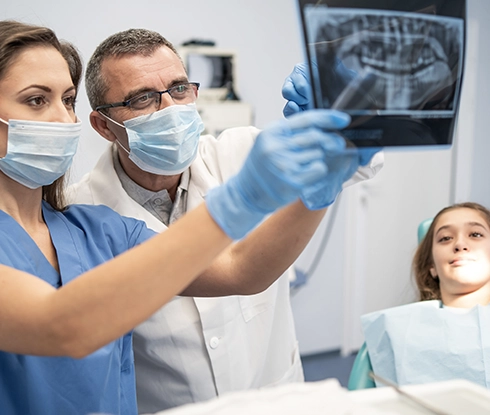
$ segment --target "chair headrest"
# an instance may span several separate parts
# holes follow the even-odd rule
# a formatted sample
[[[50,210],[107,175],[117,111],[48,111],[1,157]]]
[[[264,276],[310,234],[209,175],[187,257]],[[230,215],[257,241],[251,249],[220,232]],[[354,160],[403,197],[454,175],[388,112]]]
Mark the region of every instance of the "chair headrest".
[[[433,220],[433,218],[429,218],[431,219],[427,219],[421,222],[418,227],[418,243],[420,244],[423,239],[425,236]]]

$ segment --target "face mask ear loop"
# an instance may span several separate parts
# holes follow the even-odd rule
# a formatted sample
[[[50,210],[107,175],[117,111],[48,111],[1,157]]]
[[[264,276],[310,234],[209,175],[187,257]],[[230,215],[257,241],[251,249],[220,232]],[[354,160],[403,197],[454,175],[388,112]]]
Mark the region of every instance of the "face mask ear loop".
[[[122,128],[126,129],[127,128],[123,125],[117,122],[102,112],[100,111],[96,111],[100,114],[105,117],[105,118],[118,126],[122,127]],[[120,141],[116,138],[115,142],[129,155],[130,153],[130,151],[124,147]]]
[[[104,117],[118,126],[122,127],[122,128],[126,129],[127,128],[123,125],[117,122],[102,112],[101,111],[97,111],[98,113]]]
[[[0,122],[1,122],[6,125],[9,126],[9,123],[1,118],[0,117]],[[0,160],[1,160],[5,158],[7,154],[6,155],[2,157],[3,156],[0,156]],[[8,154],[8,149],[7,152]]]
[[[117,138],[115,141],[129,156],[130,153],[131,152],[127,150]]]

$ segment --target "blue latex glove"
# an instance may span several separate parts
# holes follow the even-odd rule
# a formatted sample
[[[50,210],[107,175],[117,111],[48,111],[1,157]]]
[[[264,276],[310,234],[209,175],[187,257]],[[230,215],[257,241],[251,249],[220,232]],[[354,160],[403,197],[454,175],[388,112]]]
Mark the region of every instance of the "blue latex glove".
[[[366,166],[371,160],[373,156],[377,153],[382,150],[382,147],[377,147],[373,148],[362,148],[358,149],[359,157],[359,162],[360,166]]]
[[[293,114],[313,108],[313,98],[308,65],[304,63],[300,63],[295,65],[291,74],[286,79],[282,88],[282,96],[288,101],[283,110],[284,117],[288,117]],[[346,68],[342,62],[337,59],[336,64],[332,69],[328,76],[332,78],[332,83],[340,88],[335,94],[339,94],[357,75],[355,71]]]
[[[288,101],[283,110],[284,117],[289,117],[289,116],[312,108],[313,98],[312,99],[311,84],[309,78],[309,70],[307,65],[303,63],[296,64],[291,74],[286,79],[282,88],[282,96]]]
[[[327,154],[344,154],[346,141],[332,130],[341,129],[348,125],[350,118],[341,112],[328,110],[311,110],[277,122],[260,133],[240,172],[223,185],[211,190],[206,197],[207,208],[213,218],[229,237],[236,239],[240,239],[256,226],[267,215],[299,198],[301,194],[309,189],[315,190],[328,179],[333,180],[332,187],[338,192],[341,187],[337,182],[350,173],[350,167],[344,163],[337,164],[334,157],[328,158]],[[335,166],[331,172],[328,162]],[[342,171],[346,167],[348,172]]]
[[[373,156],[381,149],[375,148],[358,149],[354,146],[340,151],[332,149],[326,156],[326,162],[329,171],[327,173],[324,180],[315,185],[304,189],[301,195],[301,199],[306,207],[311,210],[315,210],[322,209],[332,204],[338,195],[342,191],[343,185],[360,167],[368,164]]]

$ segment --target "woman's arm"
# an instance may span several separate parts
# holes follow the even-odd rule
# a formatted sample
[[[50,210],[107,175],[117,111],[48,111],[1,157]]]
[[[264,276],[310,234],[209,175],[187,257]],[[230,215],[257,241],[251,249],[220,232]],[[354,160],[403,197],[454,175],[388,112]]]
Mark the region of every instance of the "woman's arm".
[[[174,296],[181,291],[200,273],[207,268],[216,256],[232,241],[213,220],[203,204],[188,214],[165,232],[136,247],[112,260],[93,269],[57,290],[37,277],[5,266],[0,266],[0,350],[23,354],[83,357],[124,334],[149,317]]]
[[[341,128],[349,121],[342,113],[317,110],[310,113],[306,112],[278,123],[260,133],[241,171],[222,186],[212,189],[206,197],[206,203],[186,215],[162,234],[102,265],[91,270],[57,290],[35,277],[4,266],[0,268],[0,350],[22,354],[84,356],[121,336],[149,317],[175,295],[185,289],[235,239],[241,239],[270,213],[297,200],[303,190],[317,189],[319,182],[323,185],[328,175],[338,167],[338,163],[329,166],[325,152],[342,155],[345,151],[345,142],[331,130]],[[329,181],[334,188],[340,189],[344,180],[340,177]],[[272,230],[279,233],[279,223],[272,222]],[[237,245],[237,249],[251,250],[249,245]],[[263,230],[250,237],[261,238]],[[260,259],[257,268],[265,261]],[[244,266],[238,262],[236,268]]]
[[[277,280],[298,257],[311,239],[325,214],[326,209],[312,211],[307,209],[300,200],[282,209],[274,214],[242,240],[228,247],[212,264],[203,274],[180,294],[201,297],[208,296],[245,295],[258,293],[264,290]]]

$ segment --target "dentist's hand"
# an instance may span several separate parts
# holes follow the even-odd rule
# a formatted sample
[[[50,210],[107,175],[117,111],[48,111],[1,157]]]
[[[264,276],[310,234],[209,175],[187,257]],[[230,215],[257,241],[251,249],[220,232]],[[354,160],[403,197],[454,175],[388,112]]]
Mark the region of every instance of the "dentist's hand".
[[[312,88],[309,69],[307,64],[303,63],[296,64],[292,72],[286,79],[282,88],[282,96],[288,101],[283,110],[284,117],[288,117],[293,114],[313,108],[313,103]],[[348,87],[353,80],[358,77],[355,71],[346,68],[341,60],[337,59],[332,67],[323,69],[323,76],[329,80],[330,91],[322,91],[322,94],[336,97],[340,95],[345,88]],[[331,108],[332,102],[327,106],[325,98],[322,106]],[[314,70],[318,70],[318,66],[314,66]]]
[[[288,101],[283,110],[284,117],[289,117],[289,116],[312,108],[311,84],[309,78],[309,70],[307,65],[303,63],[295,65],[295,66],[291,74],[286,79],[282,88],[282,96]]]
[[[345,182],[350,179],[359,168],[368,164],[373,156],[381,149],[379,148],[360,149],[353,147],[344,147],[341,151],[331,149],[326,156],[326,162],[328,169],[325,179],[314,186],[307,188],[302,192],[301,199],[306,207],[311,210],[316,210],[325,208],[333,203],[342,190]]]
[[[351,172],[353,162],[349,158],[338,163],[336,156],[345,154],[345,140],[333,131],[341,129],[348,125],[350,118],[341,112],[326,110],[311,110],[277,122],[260,133],[240,172],[223,185],[211,190],[206,197],[206,205],[211,215],[221,228],[233,239],[238,239],[244,236],[258,224],[268,214],[294,201],[302,195],[316,194],[317,189],[327,190],[331,196],[340,192],[345,177],[352,175],[355,169]]]

